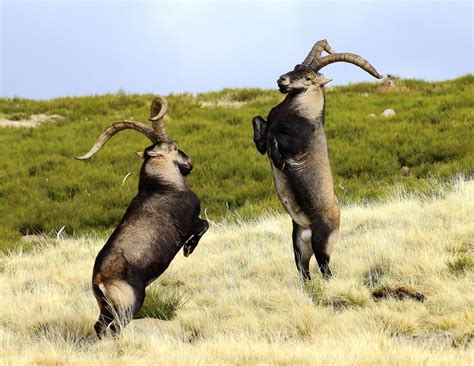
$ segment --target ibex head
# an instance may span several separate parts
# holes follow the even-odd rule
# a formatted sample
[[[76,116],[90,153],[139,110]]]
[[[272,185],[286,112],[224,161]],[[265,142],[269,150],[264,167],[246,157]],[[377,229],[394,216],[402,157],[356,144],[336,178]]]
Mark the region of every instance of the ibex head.
[[[79,160],[87,160],[96,154],[114,135],[123,130],[128,129],[132,129],[141,132],[154,144],[137,154],[145,159],[144,163],[157,168],[169,169],[175,167],[179,170],[182,175],[188,175],[191,171],[193,167],[191,159],[182,151],[178,149],[176,145],[167,132],[163,122],[164,116],[167,110],[168,104],[165,98],[161,97],[156,97],[151,103],[149,120],[152,121],[153,129],[144,123],[124,120],[113,123],[101,134],[89,152],[82,156],[76,157]],[[152,159],[154,163],[147,163]]]
[[[174,170],[179,170],[180,174],[184,176],[188,175],[193,170],[193,165],[192,161],[184,152],[179,149],[174,142],[164,142],[162,143],[154,144],[148,147],[142,152],[136,153],[140,156],[144,158],[144,162],[148,167],[149,171],[154,170],[163,175],[165,169],[166,171]]]
[[[321,87],[331,81],[331,79],[327,79],[321,74],[312,70],[311,68],[301,65],[296,65],[293,71],[291,71],[281,76],[280,77],[277,82],[281,93],[298,93],[313,87]]]
[[[326,78],[319,72],[323,67],[336,62],[347,62],[358,66],[369,73],[373,76],[380,79],[382,77],[369,62],[364,59],[360,56],[350,53],[335,53],[331,48],[326,40],[321,40],[315,43],[315,44],[302,64],[296,65],[293,71],[281,75],[277,82],[281,93],[295,94],[315,87],[321,87],[332,80]],[[320,57],[323,51],[327,52],[328,56]]]

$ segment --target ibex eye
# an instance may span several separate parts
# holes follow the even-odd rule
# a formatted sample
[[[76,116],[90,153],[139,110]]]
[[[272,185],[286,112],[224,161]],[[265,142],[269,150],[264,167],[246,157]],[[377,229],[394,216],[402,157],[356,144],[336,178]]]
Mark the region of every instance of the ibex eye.
[[[310,76],[306,76],[305,78],[308,82],[309,80],[310,82],[311,78]]]

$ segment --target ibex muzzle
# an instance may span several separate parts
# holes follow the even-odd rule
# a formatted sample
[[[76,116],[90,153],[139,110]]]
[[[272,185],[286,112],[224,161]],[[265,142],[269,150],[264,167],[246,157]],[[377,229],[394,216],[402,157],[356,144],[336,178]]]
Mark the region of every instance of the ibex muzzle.
[[[347,62],[358,66],[378,79],[382,77],[368,62],[358,55],[347,53],[335,53],[325,39],[316,43],[302,63],[295,66],[294,70],[281,75],[277,81],[280,92],[287,94],[284,100],[271,110],[266,121],[260,116],[253,118],[254,139],[257,149],[261,154],[267,153],[269,157],[276,191],[284,207],[293,220],[293,243],[296,266],[304,279],[310,279],[309,262],[314,253],[322,275],[327,279],[332,275],[329,266],[330,256],[336,240],[339,227],[340,211],[337,199],[334,193],[332,173],[329,162],[326,138],[324,132],[325,104],[324,87],[331,80],[319,73],[320,69],[334,62]],[[328,56],[320,57],[323,51],[327,52]]]
[[[181,247],[185,256],[189,256],[193,252],[202,236],[209,228],[208,222],[199,218],[200,210],[200,201],[185,183],[184,176],[190,173],[193,167],[192,162],[185,153],[179,150],[166,131],[163,120],[167,105],[165,98],[158,97],[152,103],[150,119],[153,123],[153,129],[143,123],[130,121],[115,122],[104,131],[89,152],[77,159],[84,160],[90,158],[115,134],[126,129],[132,129],[142,132],[154,143],[139,154],[144,160],[140,173],[138,193],[131,202],[121,221],[97,256],[93,270],[92,287],[100,309],[99,318],[94,327],[99,338],[103,336],[109,326],[112,334],[118,334],[122,326],[126,325],[142,306],[145,296],[145,288],[165,271]]]

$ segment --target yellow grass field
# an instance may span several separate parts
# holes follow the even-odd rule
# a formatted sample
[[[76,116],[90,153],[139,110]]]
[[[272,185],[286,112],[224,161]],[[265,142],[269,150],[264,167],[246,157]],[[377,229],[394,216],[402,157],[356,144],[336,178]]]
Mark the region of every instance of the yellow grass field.
[[[261,217],[249,222],[213,225],[192,255],[186,259],[180,253],[167,271],[149,289],[163,298],[179,296],[185,300],[172,320],[142,319],[134,320],[117,339],[95,340],[92,327],[98,316],[98,308],[92,294],[90,282],[93,261],[104,240],[95,238],[71,239],[44,239],[29,253],[12,253],[1,258],[0,275],[0,359],[4,364],[19,365],[23,364],[158,365],[253,365],[257,364],[304,365],[474,365],[473,341],[474,327],[474,181],[460,180],[432,197],[410,198],[399,192],[381,204],[343,207],[341,235],[331,261],[334,277],[328,282],[323,282],[312,261],[312,282],[302,285],[293,262],[290,219],[287,215]],[[425,302],[409,298],[385,297],[377,301],[371,296],[374,291],[395,289],[401,286],[408,292],[424,294]]]

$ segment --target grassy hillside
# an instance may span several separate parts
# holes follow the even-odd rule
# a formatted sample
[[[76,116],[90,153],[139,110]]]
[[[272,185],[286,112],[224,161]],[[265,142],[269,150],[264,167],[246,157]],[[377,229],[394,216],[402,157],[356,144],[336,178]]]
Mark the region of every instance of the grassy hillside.
[[[38,114],[59,115],[55,122],[45,123],[36,128],[0,128],[0,250],[17,246],[21,235],[40,233],[55,234],[63,225],[68,235],[95,231],[101,233],[108,231],[117,224],[127,205],[136,192],[138,171],[142,161],[133,153],[150,144],[144,136],[133,131],[127,131],[116,137],[91,161],[84,163],[71,158],[88,150],[102,130],[113,121],[125,118],[146,121],[152,95],[119,94],[38,101],[0,98],[0,119],[18,121]],[[474,172],[473,116],[474,76],[468,75],[455,80],[432,83],[414,80],[398,80],[398,90],[378,94],[376,83],[366,83],[327,89],[327,118],[326,127],[337,195],[343,203],[368,201],[382,197],[388,187],[399,184],[416,189],[428,187],[430,178],[446,179],[459,172],[470,175]],[[266,211],[281,210],[274,191],[267,158],[258,154],[252,140],[251,118],[259,114],[266,117],[269,110],[283,98],[277,91],[250,89],[226,89],[219,92],[195,95],[185,94],[168,96],[170,107],[166,122],[169,130],[180,146],[194,160],[195,168],[187,181],[202,200],[202,206],[211,220],[219,222],[222,218],[251,217]],[[394,108],[398,115],[389,119],[379,116],[387,108]],[[409,167],[409,176],[402,176],[401,167]],[[130,171],[131,175],[123,184],[123,179]]]
[[[258,364],[339,365],[466,365],[473,361],[474,309],[474,273],[473,250],[474,182],[459,181],[449,188],[439,190],[436,196],[411,198],[399,193],[383,204],[355,205],[343,208],[341,236],[332,259],[334,277],[328,282],[322,281],[312,261],[313,280],[304,287],[297,276],[290,242],[291,224],[287,215],[266,216],[238,223],[213,225],[191,257],[185,258],[180,253],[163,276],[149,288],[142,317],[155,316],[172,320],[142,319],[133,321],[120,338],[96,341],[92,326],[98,315],[98,309],[90,289],[90,276],[94,258],[103,241],[92,237],[57,241],[45,238],[32,252],[11,254],[3,258],[0,274],[0,351],[5,364],[79,364],[121,365],[128,364],[184,365]],[[376,299],[375,295],[404,287],[406,298],[396,299],[398,293]]]

